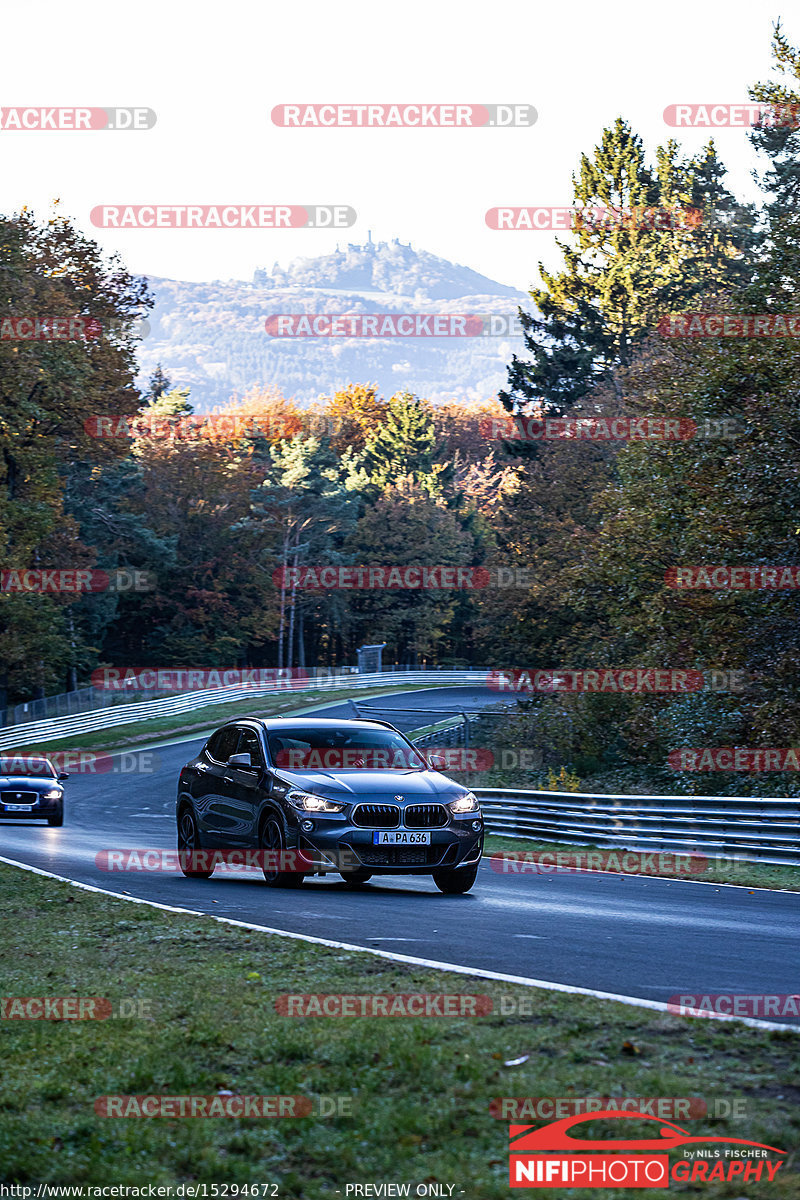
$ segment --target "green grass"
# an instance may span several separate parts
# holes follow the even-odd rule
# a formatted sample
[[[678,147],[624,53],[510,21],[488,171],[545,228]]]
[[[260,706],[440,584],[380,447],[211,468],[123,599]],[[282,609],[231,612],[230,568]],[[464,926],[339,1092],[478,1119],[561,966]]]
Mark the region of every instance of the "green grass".
[[[327,1200],[348,1183],[393,1181],[450,1183],[468,1200],[507,1198],[507,1125],[488,1112],[493,1097],[604,1096],[739,1098],[745,1117],[707,1117],[685,1123],[695,1132],[753,1139],[793,1151],[800,1135],[798,1034],[679,1017],[581,997],[504,985],[293,941],[93,894],[16,868],[0,866],[1,945],[4,996],[101,996],[149,1001],[149,1017],[90,1021],[3,1021],[0,1163],[7,1184],[278,1183],[280,1197]],[[353,1115],[324,1119],[104,1119],[94,1113],[94,1098],[107,1094],[213,1094],[224,1089],[239,1094],[339,1095],[352,1101]],[[287,1018],[275,1013],[275,998],[283,992],[338,992],[499,994],[526,1001],[528,1012],[468,1019]],[[798,1196],[798,1177],[783,1168],[770,1186],[670,1184],[675,1193],[716,1197],[762,1194],[786,1200]],[[469,898],[439,899],[436,905],[460,906],[469,920]],[[573,1189],[570,1200],[596,1200],[597,1190]],[[626,1200],[630,1191],[602,1190],[603,1200]],[[262,885],[268,921],[269,891]],[[521,1066],[504,1065],[527,1055]]]
[[[743,887],[776,890],[800,891],[800,867],[742,862],[728,857],[717,862],[712,858],[708,859],[709,866],[703,871],[698,873],[675,875],[668,870],[654,870],[647,873],[666,877],[720,884],[735,884]],[[514,838],[497,835],[488,835],[485,841],[485,853],[489,855],[495,852],[505,850],[519,853],[532,852],[612,852],[614,848],[591,845],[581,846],[563,843],[548,843],[526,838]],[[620,856],[625,851],[619,850]]]

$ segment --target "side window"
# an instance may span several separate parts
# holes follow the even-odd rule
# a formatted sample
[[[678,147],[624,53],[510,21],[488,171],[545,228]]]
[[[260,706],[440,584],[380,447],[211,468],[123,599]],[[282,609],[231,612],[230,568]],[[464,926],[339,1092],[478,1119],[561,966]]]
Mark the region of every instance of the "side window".
[[[216,731],[209,739],[205,747],[205,753],[211,758],[218,761],[218,752],[219,746],[222,736],[222,731]]]
[[[234,753],[238,737],[238,731],[236,727],[227,727],[214,734],[207,745],[207,753],[217,762],[226,763],[231,754]]]
[[[264,765],[264,761],[259,739],[257,733],[252,728],[241,728],[239,732],[239,741],[235,753],[250,753],[251,765],[261,767]]]

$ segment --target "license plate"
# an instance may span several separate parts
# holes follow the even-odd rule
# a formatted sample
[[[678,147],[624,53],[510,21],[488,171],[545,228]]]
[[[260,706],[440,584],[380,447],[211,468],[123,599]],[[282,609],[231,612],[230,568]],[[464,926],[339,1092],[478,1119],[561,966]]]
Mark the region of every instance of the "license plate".
[[[373,831],[373,844],[378,846],[385,845],[431,845],[431,832],[385,831]]]
[[[5,811],[32,811],[33,804],[5,804],[4,807]]]

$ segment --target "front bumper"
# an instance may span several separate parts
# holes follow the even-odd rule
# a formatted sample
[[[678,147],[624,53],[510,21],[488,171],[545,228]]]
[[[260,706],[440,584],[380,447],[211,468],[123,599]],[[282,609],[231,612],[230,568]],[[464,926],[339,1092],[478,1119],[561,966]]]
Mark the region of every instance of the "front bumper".
[[[335,871],[364,868],[375,874],[429,874],[435,869],[465,866],[479,860],[482,852],[484,833],[482,821],[480,830],[472,829],[472,820],[481,820],[476,817],[426,831],[408,831],[430,833],[429,845],[390,845],[378,846],[373,844],[373,830],[339,822],[335,825],[316,820],[314,831],[299,832],[298,847],[304,856],[312,860],[316,869],[322,871]]]
[[[15,819],[26,820],[45,819],[55,816],[63,807],[63,797],[52,800],[47,800],[42,797],[38,796],[30,809],[21,811],[8,810],[8,805],[22,803],[13,799],[6,793],[0,792],[0,820],[11,820]]]

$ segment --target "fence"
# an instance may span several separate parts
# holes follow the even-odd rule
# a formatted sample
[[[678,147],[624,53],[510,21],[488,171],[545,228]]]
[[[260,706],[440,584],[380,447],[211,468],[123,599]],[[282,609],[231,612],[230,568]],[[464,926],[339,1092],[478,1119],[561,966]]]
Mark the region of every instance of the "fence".
[[[579,845],[592,845],[650,851],[694,852],[710,856],[737,856],[747,861],[800,866],[800,799],[690,796],[630,796],[477,788],[489,832],[507,837]]]
[[[746,861],[800,866],[800,799],[690,796],[631,796],[483,788],[476,787],[489,833],[522,840],[529,839],[547,843],[602,846],[648,851],[694,852],[711,857],[736,856]],[[421,747],[433,745],[469,745],[471,725],[482,715],[465,713],[441,727],[413,740]]]
[[[45,743],[103,729],[108,729],[135,722],[152,720],[195,710],[213,704],[222,704],[279,693],[335,690],[339,688],[362,688],[397,685],[400,673],[403,683],[418,685],[433,682],[451,685],[485,683],[486,670],[437,670],[425,671],[385,672],[371,675],[346,674],[299,681],[287,680],[260,685],[238,684],[137,703],[123,703],[81,714],[25,723],[0,729],[0,750]]]
[[[475,788],[481,800],[489,832],[513,838],[579,845],[596,845],[650,851],[700,852],[709,856],[736,855],[747,861],[800,866],[800,799],[688,796],[630,796]],[[236,685],[138,703],[118,705],[82,714],[55,718],[0,729],[0,750],[36,745],[89,732],[196,710],[206,706],[290,691],[325,691],[345,687],[369,688],[398,684],[398,673],[389,671],[371,675],[338,675],[297,682],[297,686]],[[420,745],[468,743],[470,724],[480,715],[468,711],[450,717],[416,739]],[[410,670],[402,673],[402,683],[454,685],[485,683],[485,670]]]

